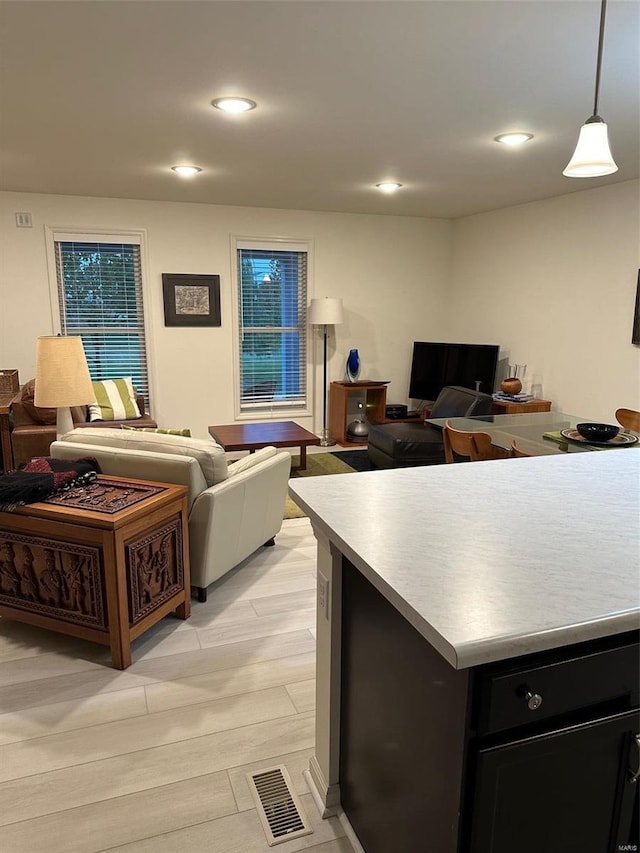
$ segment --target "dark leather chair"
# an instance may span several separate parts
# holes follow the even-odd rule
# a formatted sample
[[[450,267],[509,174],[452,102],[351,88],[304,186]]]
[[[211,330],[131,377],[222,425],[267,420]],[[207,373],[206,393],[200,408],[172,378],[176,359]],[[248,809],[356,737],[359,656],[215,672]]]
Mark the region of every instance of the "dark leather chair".
[[[433,425],[422,423],[371,424],[368,439],[368,457],[373,467],[384,468],[411,467],[445,463],[442,429]],[[493,401],[493,396],[459,386],[447,386],[440,392],[430,412],[430,418],[451,418],[490,414]]]

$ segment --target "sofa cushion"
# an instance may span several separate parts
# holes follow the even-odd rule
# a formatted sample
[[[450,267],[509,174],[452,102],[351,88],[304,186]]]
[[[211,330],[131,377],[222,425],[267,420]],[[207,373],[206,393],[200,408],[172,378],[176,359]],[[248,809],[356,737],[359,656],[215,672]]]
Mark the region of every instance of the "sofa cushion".
[[[20,399],[25,410],[31,419],[38,424],[49,425],[56,424],[57,412],[57,408],[47,408],[36,406],[34,402],[35,392],[35,379],[30,379],[24,386],[22,390]]]
[[[368,455],[373,464],[379,467],[406,467],[441,463],[445,461],[443,448],[442,431],[430,425],[405,423],[397,424],[371,425],[368,442]]]
[[[128,420],[139,418],[141,414],[137,404],[131,376],[122,378],[92,382],[96,403],[89,405],[89,420],[93,422],[99,420],[105,421]]]
[[[126,424],[121,424],[121,429],[142,432],[146,432],[169,435],[176,435],[186,437],[191,437],[191,432],[189,428],[167,428],[131,426]]]
[[[105,427],[88,429],[78,428],[62,436],[64,441],[85,444],[93,444],[133,450],[188,456],[198,461],[208,486],[212,486],[227,479],[228,474],[225,450],[211,439],[200,439],[171,435],[142,432],[138,430],[110,429]]]
[[[238,460],[228,464],[228,477],[235,476],[261,463],[267,459],[275,456],[278,451],[272,446],[268,446],[260,449],[254,453],[252,453]]]

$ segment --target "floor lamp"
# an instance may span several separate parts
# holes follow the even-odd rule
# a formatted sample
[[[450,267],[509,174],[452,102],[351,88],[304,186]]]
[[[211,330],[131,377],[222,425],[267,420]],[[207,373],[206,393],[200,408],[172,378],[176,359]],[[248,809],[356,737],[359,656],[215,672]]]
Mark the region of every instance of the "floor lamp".
[[[95,398],[82,341],[79,336],[42,336],[37,339],[35,390],[34,402],[36,406],[57,408],[56,434],[58,439],[64,434],[74,428],[70,407],[83,405],[94,402]]]
[[[342,299],[325,297],[310,300],[309,321],[312,326],[323,326],[323,426],[321,436],[320,446],[324,447],[333,446],[336,442],[331,440],[327,426],[327,326],[336,325],[343,323],[343,316]]]

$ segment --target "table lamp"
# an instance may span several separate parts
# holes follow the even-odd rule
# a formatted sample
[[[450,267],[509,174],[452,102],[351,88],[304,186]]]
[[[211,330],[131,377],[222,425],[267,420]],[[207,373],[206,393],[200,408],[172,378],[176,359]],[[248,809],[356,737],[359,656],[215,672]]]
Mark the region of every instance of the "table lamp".
[[[309,311],[309,324],[323,327],[323,426],[321,436],[320,446],[327,447],[336,444],[330,438],[327,426],[327,342],[328,326],[341,324],[343,320],[343,308],[341,298],[324,297],[311,299]]]
[[[34,405],[42,407],[53,407],[57,409],[56,433],[58,438],[74,428],[70,407],[85,405],[96,400],[81,338],[76,336],[58,336],[38,336],[37,344]]]

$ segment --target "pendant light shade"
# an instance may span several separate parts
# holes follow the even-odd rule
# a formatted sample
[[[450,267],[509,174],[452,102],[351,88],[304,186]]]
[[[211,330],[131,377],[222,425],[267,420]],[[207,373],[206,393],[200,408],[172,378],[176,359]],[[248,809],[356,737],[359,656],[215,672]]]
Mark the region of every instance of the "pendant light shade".
[[[571,160],[562,173],[570,177],[594,177],[607,175],[616,172],[618,168],[612,157],[609,144],[607,124],[599,118],[595,121],[592,117],[581,128],[576,148]]]
[[[563,171],[564,175],[570,177],[596,177],[611,174],[617,171],[618,167],[614,161],[610,150],[607,125],[598,114],[598,106],[605,22],[607,0],[602,0],[596,69],[594,105],[593,114],[581,128],[576,148],[570,161]]]

